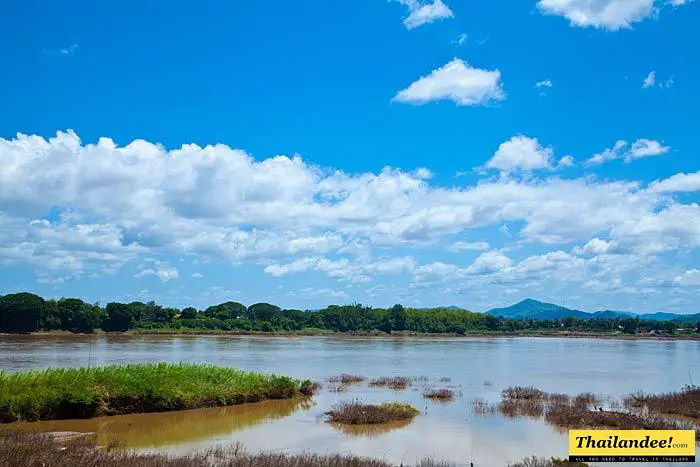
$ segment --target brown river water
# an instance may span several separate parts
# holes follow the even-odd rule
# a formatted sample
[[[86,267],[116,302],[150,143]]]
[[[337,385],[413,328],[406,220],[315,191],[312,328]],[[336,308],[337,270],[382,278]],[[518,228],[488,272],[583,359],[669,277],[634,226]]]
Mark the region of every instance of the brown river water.
[[[470,402],[477,397],[493,403],[500,401],[500,390],[511,385],[534,385],[548,392],[578,393],[591,391],[613,401],[640,388],[646,392],[665,392],[677,390],[694,378],[700,381],[700,341],[669,341],[545,338],[408,338],[395,339],[308,337],[297,338],[153,336],[99,337],[0,336],[0,369],[8,372],[53,366],[81,366],[144,362],[202,362],[323,381],[342,372],[362,375],[371,378],[385,376],[426,377],[403,391],[380,390],[361,383],[341,392],[329,392],[328,385],[311,401],[273,401],[224,408],[23,424],[36,430],[96,432],[100,444],[116,441],[131,449],[172,453],[185,453],[241,442],[248,451],[347,453],[378,458],[405,465],[426,457],[466,465],[501,467],[531,455],[567,457],[567,436],[537,418],[507,418],[500,415],[476,416]],[[323,413],[336,403],[354,398],[364,402],[407,401],[423,412],[413,422],[371,427],[334,426],[323,421]],[[462,394],[452,403],[426,401],[421,394],[426,387],[449,387]],[[439,382],[440,378],[450,378],[450,382]]]

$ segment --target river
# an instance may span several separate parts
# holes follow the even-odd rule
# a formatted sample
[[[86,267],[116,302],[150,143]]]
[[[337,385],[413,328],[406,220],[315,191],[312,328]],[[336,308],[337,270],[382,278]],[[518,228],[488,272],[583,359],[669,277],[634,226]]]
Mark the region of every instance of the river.
[[[95,431],[101,442],[116,440],[126,447],[148,451],[183,453],[240,442],[250,451],[345,453],[379,458],[404,465],[427,457],[463,465],[503,466],[531,455],[567,457],[567,435],[538,419],[505,417],[498,415],[478,416],[473,413],[471,401],[477,398],[496,403],[503,388],[512,385],[534,385],[548,392],[578,393],[593,392],[613,401],[638,389],[647,392],[674,392],[694,378],[700,379],[700,341],[674,341],[544,338],[400,338],[394,339],[317,337],[101,336],[0,336],[0,369],[9,372],[53,366],[80,366],[146,362],[201,362],[325,381],[330,376],[351,372],[371,378],[385,376],[426,377],[403,391],[380,390],[364,384],[355,385],[342,392],[322,391],[312,402],[274,401],[242,406],[180,412],[109,417],[91,420],[43,422],[30,425],[44,431]],[[339,428],[323,421],[323,413],[335,403],[353,398],[367,402],[408,401],[423,412],[412,422],[367,430]],[[424,388],[450,386],[462,395],[451,403],[430,402],[421,397]]]

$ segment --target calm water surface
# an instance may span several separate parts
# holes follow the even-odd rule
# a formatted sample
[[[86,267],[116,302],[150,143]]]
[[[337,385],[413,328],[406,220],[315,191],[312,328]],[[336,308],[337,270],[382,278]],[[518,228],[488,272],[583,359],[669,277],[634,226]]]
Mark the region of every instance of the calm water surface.
[[[394,392],[357,385],[340,394],[324,390],[312,402],[276,401],[233,407],[180,412],[109,417],[91,420],[44,422],[27,425],[46,431],[95,431],[101,443],[115,438],[130,448],[177,453],[185,453],[240,441],[251,451],[259,450],[288,452],[349,453],[380,458],[395,463],[411,463],[426,456],[467,466],[471,459],[477,466],[504,466],[530,455],[567,457],[567,437],[538,419],[510,419],[499,416],[474,417],[470,402],[477,397],[494,403],[500,400],[500,390],[510,385],[534,385],[547,391],[573,394],[590,391],[613,400],[640,388],[647,392],[675,391],[689,382],[689,375],[700,381],[700,341],[666,341],[527,338],[481,339],[383,339],[219,337],[160,337],[156,336],[114,337],[72,337],[0,336],[0,370],[15,371],[53,366],[80,366],[143,362],[201,362],[320,380],[344,372],[361,374],[369,378],[383,376],[426,376],[430,381],[416,383],[406,391]],[[357,398],[366,402],[407,401],[424,412],[412,422],[367,429],[332,426],[322,420],[323,412],[337,402]],[[463,395],[451,404],[427,402],[421,397],[424,387],[448,385]],[[451,378],[451,383],[438,383],[442,377]]]

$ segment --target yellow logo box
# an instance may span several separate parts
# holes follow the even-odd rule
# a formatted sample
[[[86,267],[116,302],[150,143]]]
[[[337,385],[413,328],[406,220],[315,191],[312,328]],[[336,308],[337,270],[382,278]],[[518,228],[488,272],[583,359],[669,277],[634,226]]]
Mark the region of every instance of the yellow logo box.
[[[676,457],[687,458],[694,457],[696,453],[695,430],[569,430],[569,458],[609,457],[613,458],[619,456],[627,457],[634,456],[644,457],[648,456],[670,458]]]

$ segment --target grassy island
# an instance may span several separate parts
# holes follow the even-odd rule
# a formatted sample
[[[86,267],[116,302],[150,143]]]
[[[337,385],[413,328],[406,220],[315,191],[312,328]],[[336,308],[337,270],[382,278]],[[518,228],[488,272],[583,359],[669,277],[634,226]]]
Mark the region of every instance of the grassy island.
[[[363,404],[355,401],[340,403],[326,413],[330,422],[351,425],[360,425],[379,424],[405,420],[411,420],[421,413],[410,405],[405,403],[391,402],[375,405]]]
[[[132,413],[157,412],[232,405],[269,399],[285,399],[311,394],[315,388],[314,383],[275,375],[269,375],[207,365],[181,363],[177,364],[160,363],[156,364],[137,364],[88,368],[54,368],[10,374],[0,372],[0,422],[27,421],[92,417]]]

